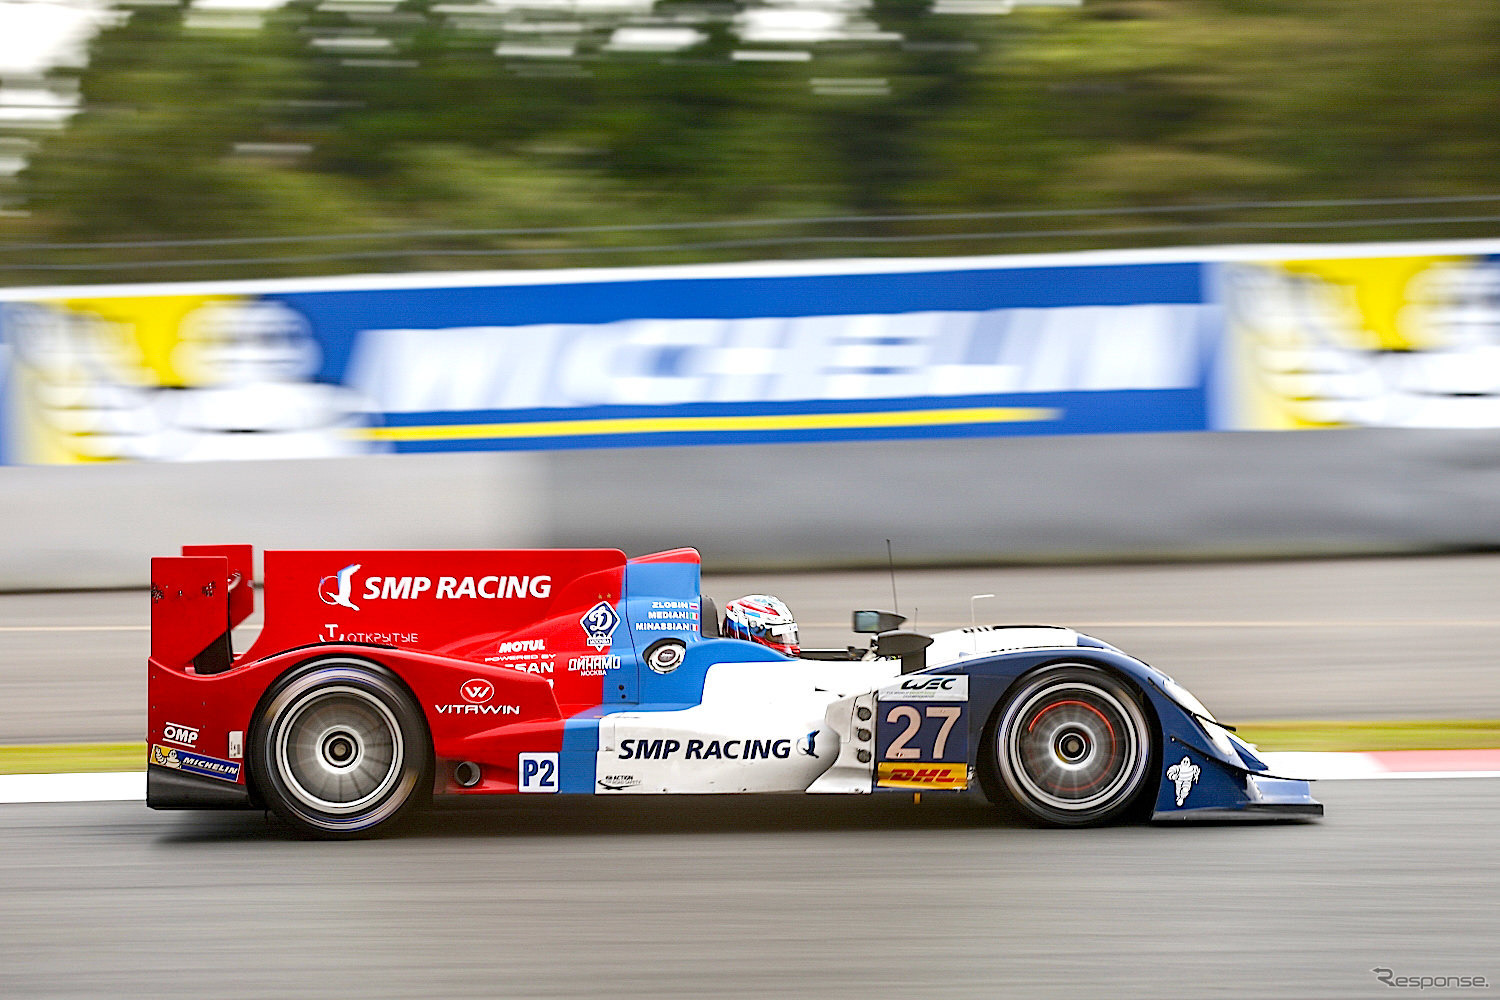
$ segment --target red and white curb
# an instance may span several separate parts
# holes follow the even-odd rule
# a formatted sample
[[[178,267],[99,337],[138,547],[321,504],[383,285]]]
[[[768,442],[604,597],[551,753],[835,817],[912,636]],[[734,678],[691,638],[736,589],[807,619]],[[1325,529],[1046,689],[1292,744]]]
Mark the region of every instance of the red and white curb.
[[[1500,777],[1500,749],[1473,749],[1469,750],[1420,750],[1365,752],[1268,752],[1259,754],[1273,774],[1323,780],[1479,777]]]
[[[1347,752],[1268,752],[1261,755],[1273,775],[1322,780],[1500,777],[1500,749],[1473,750],[1423,750],[1355,753]],[[0,775],[0,804],[120,801],[143,801],[145,797],[145,773],[125,772]]]

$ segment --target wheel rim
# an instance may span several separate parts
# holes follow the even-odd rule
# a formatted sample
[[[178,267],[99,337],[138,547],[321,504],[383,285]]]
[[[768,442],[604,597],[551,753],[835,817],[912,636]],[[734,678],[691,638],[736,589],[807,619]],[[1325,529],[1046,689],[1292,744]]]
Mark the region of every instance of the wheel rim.
[[[303,805],[324,813],[338,815],[358,812],[381,800],[396,785],[403,771],[405,749],[400,726],[390,709],[377,697],[359,688],[344,685],[318,688],[301,696],[286,710],[272,740],[281,776],[290,795]]]
[[[1080,680],[1045,683],[1019,701],[1000,737],[1007,768],[1026,795],[1046,806],[1074,814],[1103,810],[1134,790],[1138,776],[1145,765],[1145,721],[1133,700],[1119,695],[1101,685]]]

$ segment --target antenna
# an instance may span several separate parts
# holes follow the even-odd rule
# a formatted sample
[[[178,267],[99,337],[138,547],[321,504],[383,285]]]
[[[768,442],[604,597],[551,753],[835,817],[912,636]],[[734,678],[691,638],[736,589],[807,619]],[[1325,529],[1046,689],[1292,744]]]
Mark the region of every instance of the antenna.
[[[990,593],[972,595],[970,599],[971,611],[971,627],[977,626],[975,607],[976,600],[993,598],[997,595]]]
[[[888,563],[890,572],[893,600],[893,611],[899,614],[899,602],[897,597],[895,572],[891,540],[887,537],[886,541],[888,554]]]

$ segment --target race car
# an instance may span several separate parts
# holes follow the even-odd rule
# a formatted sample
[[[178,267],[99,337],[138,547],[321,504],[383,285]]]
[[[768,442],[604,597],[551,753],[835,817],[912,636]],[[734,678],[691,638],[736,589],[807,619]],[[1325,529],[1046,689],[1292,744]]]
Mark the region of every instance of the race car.
[[[1038,823],[1080,827],[1130,819],[1307,819],[1323,814],[1306,781],[1272,775],[1256,754],[1172,678],[1103,641],[1054,626],[982,626],[922,635],[892,611],[854,610],[851,625],[870,645],[818,650],[721,637],[715,604],[700,592],[700,555],[691,547],[631,558],[614,549],[274,551],[264,553],[264,625],[251,647],[236,655],[230,635],[254,608],[251,546],[191,546],[151,563],[147,804],[155,809],[268,807],[303,834],[337,839],[381,833],[435,798],[509,794],[944,793],[1012,804]]]

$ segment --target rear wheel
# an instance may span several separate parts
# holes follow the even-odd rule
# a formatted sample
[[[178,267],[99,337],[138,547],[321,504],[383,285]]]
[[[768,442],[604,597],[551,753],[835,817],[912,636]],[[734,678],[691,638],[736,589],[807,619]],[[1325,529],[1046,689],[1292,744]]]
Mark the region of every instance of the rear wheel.
[[[417,803],[431,755],[425,723],[410,695],[388,670],[352,658],[318,661],[278,682],[252,732],[252,772],[267,803],[281,817],[303,832],[322,837],[368,836],[393,824]]]
[[[1045,669],[1025,679],[1005,707],[988,740],[991,762],[1005,789],[1020,808],[1034,818],[1054,825],[1081,826],[1101,824],[1125,815],[1140,797],[1152,774],[1153,738],[1145,710],[1130,687],[1103,669],[1082,665],[1064,665]]]

